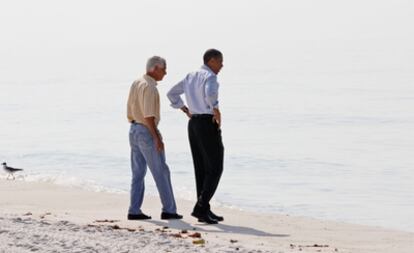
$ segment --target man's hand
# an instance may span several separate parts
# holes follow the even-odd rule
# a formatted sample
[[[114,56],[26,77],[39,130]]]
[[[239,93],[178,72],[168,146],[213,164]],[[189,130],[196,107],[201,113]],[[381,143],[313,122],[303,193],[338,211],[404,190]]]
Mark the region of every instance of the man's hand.
[[[162,141],[162,138],[157,129],[157,127],[155,124],[155,117],[147,117],[146,119],[145,117],[146,126],[149,130],[153,138],[155,145],[156,150],[159,152],[163,151],[164,149],[164,145]]]
[[[217,123],[220,129],[221,125],[221,114],[218,108],[214,108],[213,111],[213,122]]]
[[[184,106],[180,108],[190,119],[192,115],[191,114],[189,111],[189,109],[185,106]]]
[[[164,150],[164,144],[160,138],[158,136],[157,138],[155,138],[156,149],[159,153],[160,152]]]

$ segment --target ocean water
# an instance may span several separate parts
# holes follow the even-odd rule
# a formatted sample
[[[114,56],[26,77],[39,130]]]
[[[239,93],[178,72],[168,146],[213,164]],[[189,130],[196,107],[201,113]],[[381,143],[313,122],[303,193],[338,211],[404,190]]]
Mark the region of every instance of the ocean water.
[[[113,191],[128,194],[131,174],[129,165],[128,124],[125,117],[127,95],[132,81],[142,74],[147,57],[156,54],[167,58],[168,75],[159,85],[162,107],[160,128],[165,141],[167,161],[171,169],[173,186],[177,197],[194,200],[195,185],[191,158],[186,131],[187,120],[183,114],[169,107],[165,93],[188,72],[200,67],[202,52],[211,47],[217,47],[224,52],[224,67],[220,76],[220,102],[223,118],[222,132],[225,149],[225,161],[223,177],[214,199],[216,204],[260,212],[288,214],[414,231],[414,65],[413,2],[404,0],[349,1],[307,0],[290,1],[264,0],[255,5],[249,1],[227,2],[211,0],[208,6],[214,6],[214,14],[206,10],[204,4],[187,0],[158,3],[151,1],[126,1],[119,3],[97,1],[58,3],[48,0],[39,2],[9,2],[0,8],[0,23],[4,24],[0,44],[0,160],[25,169],[18,179],[29,181],[44,181],[98,191]],[[149,172],[146,179],[148,194],[157,194]],[[1,180],[6,175],[0,171]]]
[[[230,70],[223,69],[220,98],[223,115],[223,139],[225,147],[225,170],[214,200],[217,204],[254,211],[304,216],[414,231],[414,222],[410,218],[414,212],[414,130],[414,73],[400,70],[362,71],[301,72],[273,69],[262,71],[245,71],[244,78],[229,75]],[[73,80],[10,81],[1,83],[0,104],[1,119],[0,136],[0,159],[25,170],[19,178],[28,181],[43,181],[101,191],[113,191],[128,194],[131,174],[129,165],[128,124],[125,118],[125,104],[131,80],[103,80],[86,78]],[[167,161],[171,170],[176,197],[195,200],[192,162],[186,132],[187,120],[183,114],[170,108],[165,95],[172,82],[165,81],[159,84],[162,106],[162,117],[160,128],[165,141]],[[152,176],[148,172],[146,180],[148,194],[157,195]]]

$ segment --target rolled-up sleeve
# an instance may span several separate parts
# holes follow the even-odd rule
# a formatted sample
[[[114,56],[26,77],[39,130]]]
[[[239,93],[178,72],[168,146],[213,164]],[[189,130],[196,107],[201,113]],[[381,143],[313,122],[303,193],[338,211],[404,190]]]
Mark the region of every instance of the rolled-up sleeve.
[[[184,103],[182,99],[181,100],[181,96],[184,92],[184,85],[185,79],[184,79],[171,88],[167,94],[167,96],[171,103],[171,107],[178,109],[184,106]]]
[[[219,106],[218,95],[218,91],[219,85],[217,81],[217,77],[215,76],[210,76],[206,81],[205,87],[206,101],[212,108],[218,108]]]

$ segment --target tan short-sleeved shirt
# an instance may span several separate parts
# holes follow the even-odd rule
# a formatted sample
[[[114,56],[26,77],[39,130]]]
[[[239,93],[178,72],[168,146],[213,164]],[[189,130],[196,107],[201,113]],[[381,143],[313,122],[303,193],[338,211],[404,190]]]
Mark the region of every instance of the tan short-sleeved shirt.
[[[133,82],[132,87],[131,85],[127,106],[127,117],[129,122],[136,121],[134,122],[145,124],[144,118],[151,117],[155,117],[155,124],[158,125],[160,118],[160,105],[159,94],[156,86],[157,82],[151,77],[147,75],[143,75],[143,77]]]

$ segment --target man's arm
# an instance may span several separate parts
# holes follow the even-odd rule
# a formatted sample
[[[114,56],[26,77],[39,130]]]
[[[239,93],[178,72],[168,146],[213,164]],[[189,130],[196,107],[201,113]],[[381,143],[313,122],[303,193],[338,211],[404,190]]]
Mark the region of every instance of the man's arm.
[[[217,81],[216,76],[211,76],[211,77],[207,79],[205,87],[206,101],[209,105],[209,106],[213,108],[213,121],[217,123],[220,128],[221,124],[221,114],[219,109],[218,92],[219,85]]]
[[[146,123],[145,125],[147,126],[153,138],[154,142],[156,146],[157,151],[159,152],[164,150],[164,145],[158,132],[155,122],[155,117],[146,117],[144,119]]]
[[[218,108],[219,106],[218,95],[218,91],[219,85],[215,76],[211,76],[206,80],[205,87],[205,95],[206,95],[205,99],[208,105],[212,108]]]
[[[170,89],[170,90],[167,94],[167,96],[171,103],[171,106],[176,109],[180,109],[190,118],[191,118],[191,114],[188,109],[187,106],[185,106],[183,101],[180,96],[184,93],[184,85],[185,79],[184,79],[181,81]]]
[[[184,85],[185,79],[184,79],[172,87],[167,94],[167,96],[171,103],[171,107],[178,109],[184,107],[184,103],[180,96],[184,93]]]

